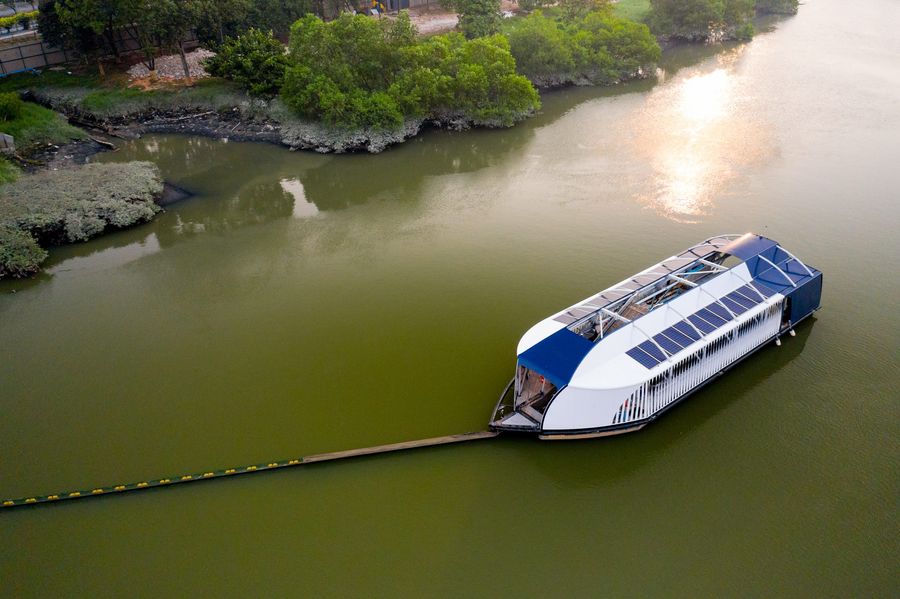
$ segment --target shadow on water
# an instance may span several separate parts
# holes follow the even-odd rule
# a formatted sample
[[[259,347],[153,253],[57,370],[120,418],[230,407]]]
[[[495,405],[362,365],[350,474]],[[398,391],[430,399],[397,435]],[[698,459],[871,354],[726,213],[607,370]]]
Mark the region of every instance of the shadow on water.
[[[814,316],[796,327],[796,337],[786,337],[780,348],[771,343],[727,372],[720,378],[688,398],[639,432],[612,437],[563,442],[546,442],[529,439],[516,439],[515,452],[521,454],[521,450],[527,449],[527,460],[556,483],[567,488],[592,487],[603,487],[629,477],[666,455],[665,449],[684,439],[739,399],[747,397],[751,391],[785,367],[801,354],[815,324]],[[583,469],[561,468],[560,463],[583,459],[593,467]]]

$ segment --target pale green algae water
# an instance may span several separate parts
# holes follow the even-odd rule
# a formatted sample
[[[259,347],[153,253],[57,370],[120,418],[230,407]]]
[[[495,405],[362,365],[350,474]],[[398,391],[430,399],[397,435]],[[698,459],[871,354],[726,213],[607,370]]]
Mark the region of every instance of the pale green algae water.
[[[52,252],[48,272],[32,282],[0,282],[0,495],[16,497],[295,457],[300,455],[482,429],[512,370],[517,339],[536,321],[712,234],[753,230],[771,236],[825,273],[823,309],[780,348],[769,347],[638,435],[560,444],[510,437],[100,499],[0,512],[0,595],[14,597],[86,594],[115,597],[196,596],[895,596],[898,589],[898,306],[900,105],[899,3],[812,1],[748,45],[675,50],[660,81],[606,90],[578,89],[548,94],[542,115],[509,131],[433,132],[379,156],[320,156],[267,146],[175,137],[146,137],[101,160],[154,159],[168,179],[198,194],[148,225]]]

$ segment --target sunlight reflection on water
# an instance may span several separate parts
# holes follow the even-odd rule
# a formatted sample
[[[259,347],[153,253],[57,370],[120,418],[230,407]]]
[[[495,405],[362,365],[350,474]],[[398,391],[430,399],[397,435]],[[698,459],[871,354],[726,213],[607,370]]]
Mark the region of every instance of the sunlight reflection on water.
[[[635,128],[637,135],[634,142],[638,153],[652,169],[654,181],[650,191],[638,199],[671,220],[688,223],[698,222],[711,213],[720,195],[747,166],[767,160],[775,153],[770,123],[765,121],[737,68],[746,46],[739,46],[720,55],[712,70],[687,69],[653,91],[648,97]]]

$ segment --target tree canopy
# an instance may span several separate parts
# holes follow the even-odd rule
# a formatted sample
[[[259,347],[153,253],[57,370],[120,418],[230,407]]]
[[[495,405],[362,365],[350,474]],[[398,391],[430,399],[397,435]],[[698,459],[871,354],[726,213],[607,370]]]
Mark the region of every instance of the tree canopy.
[[[483,124],[508,126],[539,107],[538,93],[526,78],[518,74],[506,38],[498,35],[469,40],[455,33],[418,40],[406,13],[402,12],[396,20],[380,22],[363,16],[344,14],[328,24],[313,16],[304,17],[292,27],[290,46],[290,65],[287,70],[282,96],[286,104],[301,115],[342,127],[397,128],[406,117],[443,119],[459,117]]]
[[[312,12],[324,10],[325,0],[42,0],[39,27],[45,39],[86,54],[97,49],[94,36],[102,36],[111,52],[117,56],[120,52],[116,33],[128,29],[139,41],[151,70],[156,47],[179,49],[178,44],[188,31],[195,29],[202,43],[215,45],[224,43],[226,38],[236,36],[254,27],[264,31],[273,31],[276,36],[286,38],[293,23],[301,17]]]
[[[280,91],[284,78],[285,70],[289,63],[284,46],[270,34],[256,29],[252,29],[236,38],[229,39],[219,49],[218,53],[206,61],[206,68],[211,75],[233,80],[252,95],[269,98],[276,96]]]
[[[757,12],[764,14],[768,13],[773,14],[795,14],[798,12],[799,0],[756,0],[756,8]]]
[[[589,12],[586,16],[576,19],[555,19],[544,16],[540,10],[510,26],[508,33],[511,51],[520,72],[541,86],[577,83],[608,84],[634,78],[650,71],[660,59],[661,51],[646,25],[616,18],[605,12]]]
[[[457,12],[459,17],[458,25],[459,29],[467,39],[471,39],[495,34],[500,31],[502,18],[500,10],[501,6],[500,0],[443,0],[442,4],[446,7]]]
[[[654,32],[688,40],[706,40],[720,31],[728,37],[747,37],[752,34],[752,19],[755,13],[756,0],[651,0],[651,12],[649,20]]]

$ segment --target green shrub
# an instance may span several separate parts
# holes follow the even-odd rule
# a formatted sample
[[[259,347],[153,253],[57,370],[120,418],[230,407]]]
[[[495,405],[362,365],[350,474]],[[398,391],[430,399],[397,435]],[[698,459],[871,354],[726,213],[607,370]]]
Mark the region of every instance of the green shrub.
[[[735,32],[740,31],[746,34],[746,24],[751,23],[755,10],[756,0],[651,0],[652,7],[649,21],[655,33],[687,40],[698,41],[708,39],[713,31],[718,30]]]
[[[0,278],[9,277],[19,278],[35,273],[40,269],[40,265],[46,258],[48,254],[44,249],[40,247],[32,235],[13,226],[0,224]]]
[[[0,185],[18,180],[17,179],[20,173],[19,169],[10,161],[2,156],[0,156]]]
[[[591,12],[602,12],[608,10],[610,5],[609,0],[558,0],[558,4],[565,19],[576,20],[584,17]]]
[[[756,9],[758,13],[765,14],[795,14],[798,12],[799,0],[756,0]]]
[[[738,40],[748,40],[752,39],[755,33],[755,29],[752,22],[748,22],[743,25],[735,29],[734,38]]]
[[[533,81],[557,74],[571,73],[575,72],[575,38],[567,32],[555,20],[544,17],[541,11],[536,12],[519,21],[508,34],[510,46],[519,71]]]
[[[24,102],[20,99],[19,95],[13,92],[0,93],[0,123],[17,119],[22,115]]]
[[[455,0],[456,8],[459,15],[458,27],[467,39],[473,39],[495,34],[499,32],[502,17],[500,13],[501,0]]]
[[[508,34],[511,51],[520,72],[538,85],[557,85],[577,83],[609,84],[637,77],[650,71],[661,56],[660,48],[645,25],[617,18],[605,13],[591,12],[581,19],[567,20],[554,20],[537,11],[510,27]]]
[[[9,29],[19,24],[23,24],[27,29],[33,20],[37,19],[39,15],[39,11],[31,11],[29,12],[20,13],[4,17],[0,17],[0,28],[5,29]]]
[[[90,164],[75,170],[48,171],[22,177],[18,181],[4,185],[0,197],[0,278],[8,276],[20,277],[37,271],[47,253],[39,247],[39,243],[68,243],[86,240],[101,233],[108,227],[121,228],[149,220],[160,210],[153,201],[163,192],[163,184],[157,166],[146,162],[134,162],[125,164]]]
[[[271,98],[278,94],[282,85],[288,61],[284,46],[270,34],[253,29],[223,44],[216,55],[207,60],[205,65],[210,74],[232,80],[252,95]]]
[[[290,60],[282,93],[285,104],[301,116],[346,128],[366,127],[394,131],[406,117],[427,118],[464,118],[481,124],[508,126],[539,107],[539,97],[527,79],[517,74],[507,40],[502,35],[469,40],[458,34],[439,35],[418,41],[407,15],[404,11],[396,20],[379,22],[363,16],[343,15],[327,24],[310,15],[296,23],[291,35]]]
[[[553,3],[548,0],[519,0],[518,5],[521,10],[528,12],[541,8],[547,5]]]

